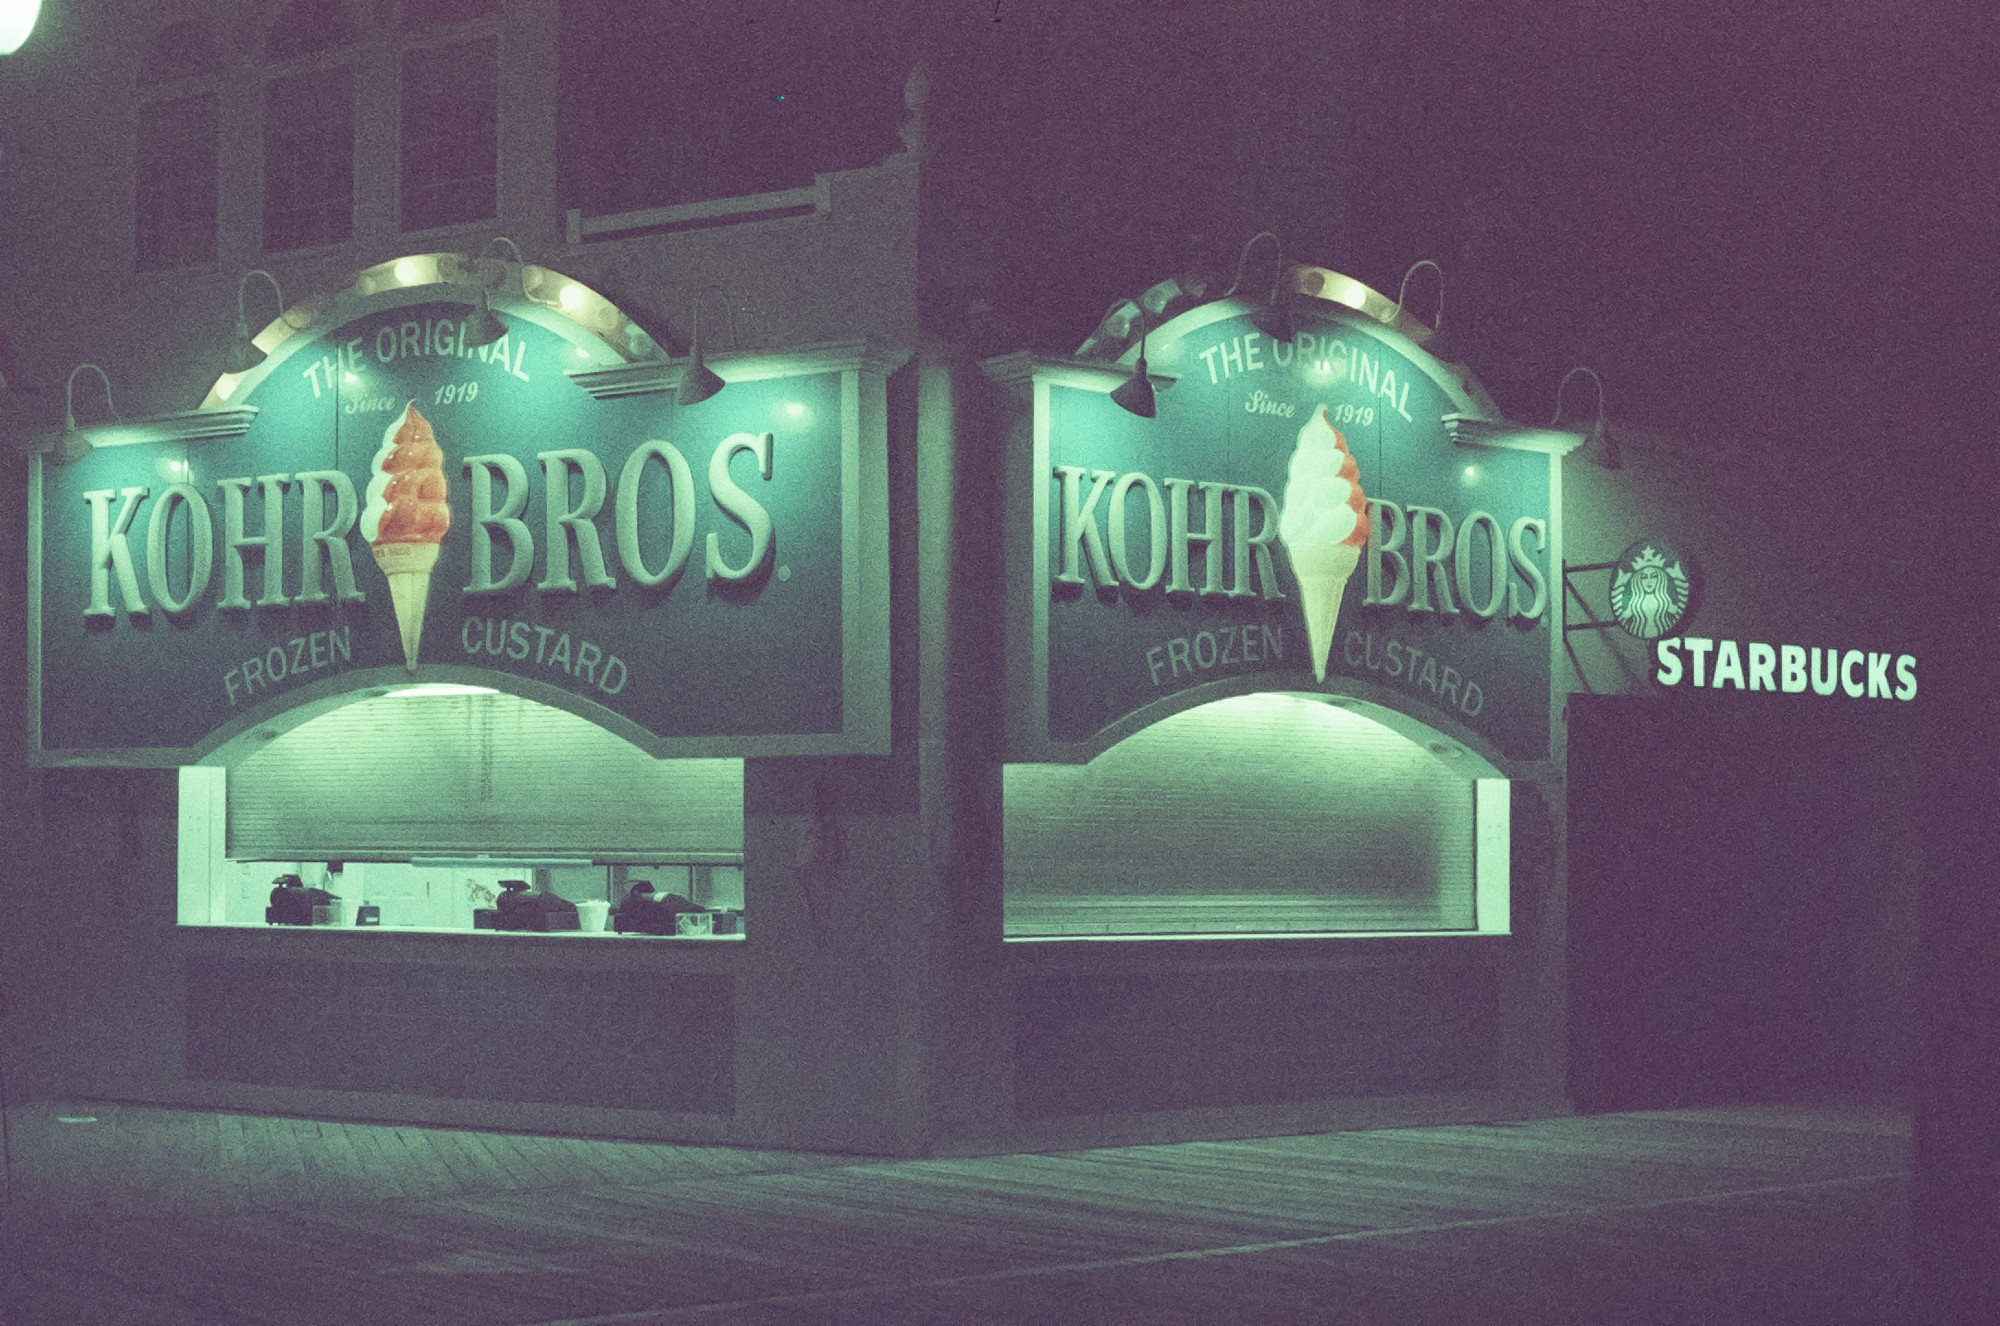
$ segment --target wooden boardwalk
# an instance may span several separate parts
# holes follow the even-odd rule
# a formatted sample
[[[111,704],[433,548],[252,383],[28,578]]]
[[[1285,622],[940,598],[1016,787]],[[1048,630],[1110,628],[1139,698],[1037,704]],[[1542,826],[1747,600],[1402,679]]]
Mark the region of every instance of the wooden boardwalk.
[[[1418,1322],[1555,1324],[1895,1322],[1902,1271],[1909,1126],[1899,1113],[1832,1106],[1744,1107],[946,1160],[887,1160],[94,1105],[11,1110],[14,1196],[0,1223],[0,1323],[243,1326],[521,1326],[557,1322],[953,1323]]]

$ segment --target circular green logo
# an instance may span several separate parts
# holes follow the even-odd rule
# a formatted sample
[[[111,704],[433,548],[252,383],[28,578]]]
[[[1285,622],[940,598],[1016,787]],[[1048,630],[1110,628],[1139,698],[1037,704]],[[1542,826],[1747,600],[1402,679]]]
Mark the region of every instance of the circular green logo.
[[[1671,541],[1651,537],[1629,545],[1613,564],[1610,600],[1616,621],[1629,634],[1646,642],[1675,635],[1692,614],[1700,577],[1692,558]]]

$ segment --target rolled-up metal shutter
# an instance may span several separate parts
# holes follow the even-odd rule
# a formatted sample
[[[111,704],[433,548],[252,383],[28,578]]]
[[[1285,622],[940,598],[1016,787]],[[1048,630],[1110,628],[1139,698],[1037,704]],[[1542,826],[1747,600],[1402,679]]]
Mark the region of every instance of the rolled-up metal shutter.
[[[358,701],[286,731],[231,768],[227,788],[228,855],[240,859],[392,859],[423,854],[529,854],[652,861],[741,859],[743,762],[732,759],[659,760],[580,716],[503,693],[435,696],[384,696]]]
[[[1327,931],[1425,931],[1471,929],[1475,923],[1475,785],[1471,773],[1375,721],[1315,699],[1268,693],[1232,698],[1181,712],[1141,730],[1083,766],[1011,765],[1005,771],[1006,931],[1013,935],[1176,934]]]

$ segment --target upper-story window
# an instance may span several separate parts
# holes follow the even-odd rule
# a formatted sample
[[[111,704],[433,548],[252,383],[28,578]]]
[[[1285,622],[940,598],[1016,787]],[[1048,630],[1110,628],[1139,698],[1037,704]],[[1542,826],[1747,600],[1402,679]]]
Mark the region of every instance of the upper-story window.
[[[500,0],[404,0],[403,25],[406,32],[429,31],[496,16],[500,9]]]
[[[357,35],[357,28],[347,0],[293,0],[280,14],[267,38],[265,54],[268,61],[280,62],[336,50],[353,42]]]
[[[400,167],[401,229],[411,231],[491,218],[497,213],[499,148],[499,35],[474,35],[468,40],[456,24],[494,7],[475,0],[409,0],[405,8],[405,29],[446,27],[445,39],[406,46],[401,64]]]
[[[352,233],[354,201],[355,115],[354,70],[345,57],[358,35],[352,12],[344,0],[295,0],[280,13],[266,40],[265,55],[270,74],[265,85],[263,240],[269,252],[345,241]]]
[[[209,26],[197,19],[181,19],[162,28],[149,47],[142,69],[137,123],[134,216],[135,261],[139,271],[165,270],[213,261],[216,257],[218,194],[218,111],[214,84],[218,61]]]
[[[874,5],[829,5],[823,0],[769,0],[755,7],[754,23],[733,7],[686,4],[636,4],[618,0],[560,0],[558,184],[564,206],[595,215],[810,185],[816,173],[873,164],[899,149],[904,87],[914,53],[909,25],[884,20]]]
[[[217,70],[218,60],[215,42],[207,24],[199,19],[182,19],[167,24],[156,36],[148,52],[143,70],[145,84],[150,87],[164,82],[213,74]]]

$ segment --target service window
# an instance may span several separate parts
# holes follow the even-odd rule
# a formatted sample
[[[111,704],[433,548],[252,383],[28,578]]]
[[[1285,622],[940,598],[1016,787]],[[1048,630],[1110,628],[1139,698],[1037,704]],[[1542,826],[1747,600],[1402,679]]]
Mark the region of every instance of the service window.
[[[660,760],[572,713],[477,687],[431,685],[379,692],[277,734],[231,766],[181,770],[181,921],[191,924],[264,925],[277,881],[293,875],[325,911],[313,924],[437,930],[490,929],[509,879],[575,908],[584,933],[619,933],[616,909],[642,885],[677,910],[713,916],[678,928],[660,925],[628,933],[740,936],[744,931],[742,760],[732,759]]]
[[[1318,697],[1266,694],[1225,699],[1176,714],[1128,737],[1086,765],[1010,765],[1005,771],[1005,931],[1010,938],[1492,931],[1505,929],[1509,784],[1465,767],[1465,754],[1441,741],[1435,749]]]

